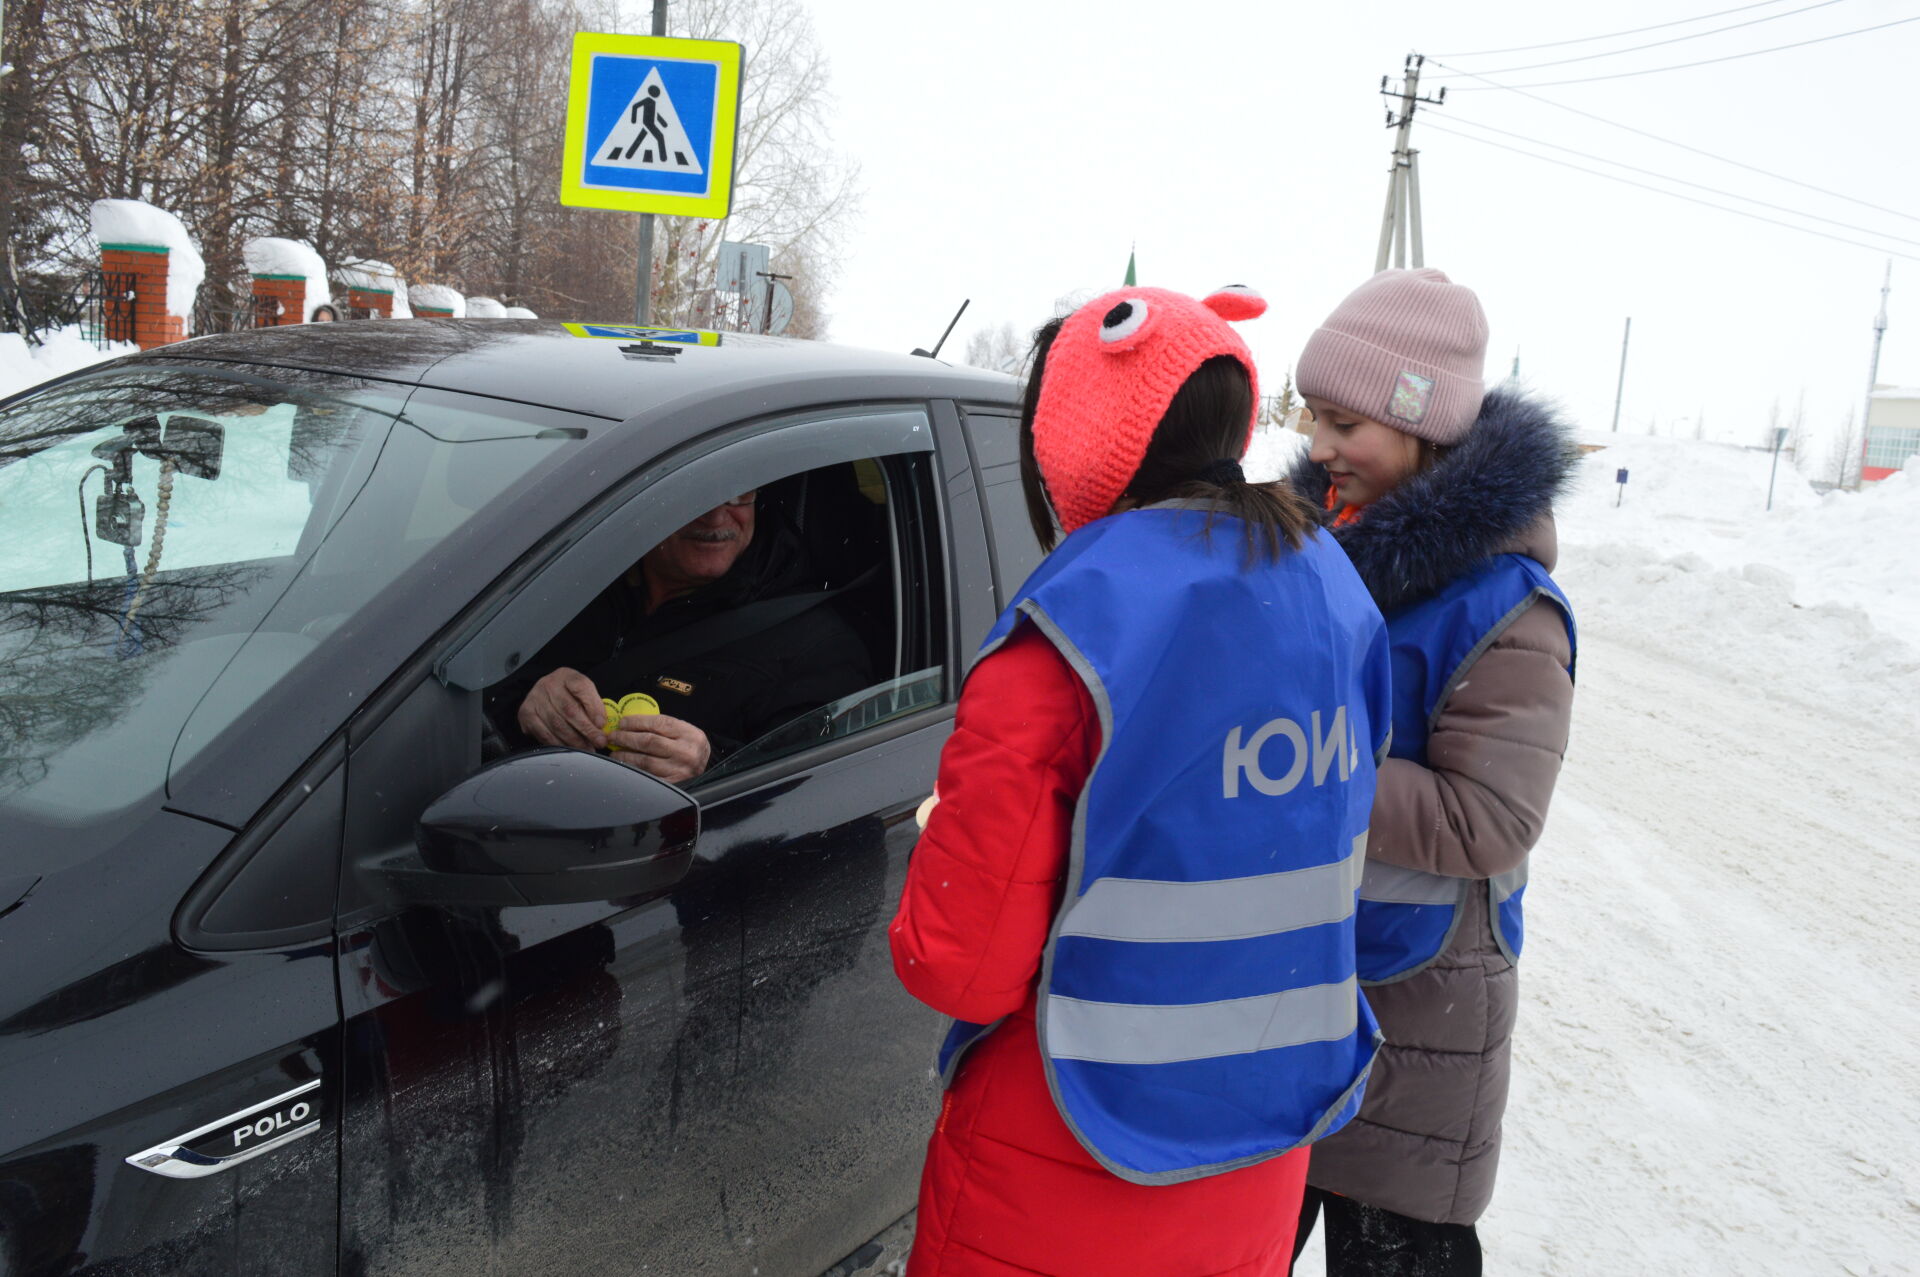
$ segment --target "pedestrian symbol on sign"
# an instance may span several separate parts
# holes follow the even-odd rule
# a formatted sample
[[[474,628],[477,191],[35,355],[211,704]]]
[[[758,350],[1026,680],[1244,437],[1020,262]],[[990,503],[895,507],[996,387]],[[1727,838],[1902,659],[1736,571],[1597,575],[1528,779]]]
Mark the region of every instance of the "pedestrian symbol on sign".
[[[711,219],[724,218],[730,212],[743,51],[735,42],[581,32],[574,37],[560,194],[562,204]]]
[[[599,147],[598,163],[634,169],[702,174],[696,150],[663,83],[657,66],[650,69],[610,133]]]

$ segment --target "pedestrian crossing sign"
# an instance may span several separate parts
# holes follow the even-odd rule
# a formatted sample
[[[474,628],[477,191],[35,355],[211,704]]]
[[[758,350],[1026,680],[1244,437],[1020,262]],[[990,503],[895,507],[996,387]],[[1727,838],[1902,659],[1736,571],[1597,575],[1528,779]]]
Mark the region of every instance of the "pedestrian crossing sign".
[[[560,198],[561,204],[718,219],[728,215],[734,179],[734,151],[744,49],[734,42],[580,32],[575,34]]]

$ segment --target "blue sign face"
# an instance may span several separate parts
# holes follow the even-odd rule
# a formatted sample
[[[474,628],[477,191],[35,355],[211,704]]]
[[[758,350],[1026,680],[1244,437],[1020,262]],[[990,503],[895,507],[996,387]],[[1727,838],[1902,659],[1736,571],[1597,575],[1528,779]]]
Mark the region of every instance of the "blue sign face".
[[[581,324],[582,336],[661,342],[675,342],[689,344],[700,344],[701,333],[693,330],[669,329],[631,325],[613,325]]]
[[[1628,468],[1619,468],[1617,471],[1616,482],[1623,485],[1628,482]]]
[[[714,173],[713,151],[720,70],[715,63],[598,53],[592,55],[585,132],[587,150],[580,181],[590,187],[702,197],[710,194]]]

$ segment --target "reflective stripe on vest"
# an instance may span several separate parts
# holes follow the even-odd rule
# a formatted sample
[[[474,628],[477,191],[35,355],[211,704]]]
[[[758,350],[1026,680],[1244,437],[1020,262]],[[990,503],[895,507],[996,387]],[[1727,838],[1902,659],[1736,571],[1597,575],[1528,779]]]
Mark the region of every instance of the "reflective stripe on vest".
[[[1502,555],[1449,585],[1446,589],[1387,618],[1394,651],[1394,733],[1390,755],[1426,764],[1426,740],[1446,701],[1484,651],[1541,597],[1560,607],[1572,646],[1575,632],[1570,604],[1540,563],[1523,555]],[[1480,880],[1435,875],[1376,862],[1368,865],[1361,887],[1356,929],[1359,974],[1363,984],[1388,984],[1415,975],[1435,961],[1451,942],[1463,904]],[[1489,922],[1497,945],[1509,961],[1518,961],[1524,933],[1522,905],[1528,870],[1525,860],[1513,870],[1486,881]]]
[[[1107,518],[1077,532],[1040,566],[989,636],[983,655],[1026,621],[1047,637],[1086,685],[1100,715],[1101,751],[1077,804],[1067,884],[1044,957],[1037,1004],[1040,1045],[1051,1094],[1068,1128],[1102,1167],[1133,1183],[1170,1184],[1251,1165],[1331,1133],[1356,1112],[1379,1032],[1358,990],[1352,937],[1378,749],[1391,714],[1386,629],[1342,552],[1324,535],[1272,564],[1243,567],[1241,524],[1188,509],[1156,507]],[[954,1025],[941,1064],[950,1078],[963,1050],[993,1026]]]

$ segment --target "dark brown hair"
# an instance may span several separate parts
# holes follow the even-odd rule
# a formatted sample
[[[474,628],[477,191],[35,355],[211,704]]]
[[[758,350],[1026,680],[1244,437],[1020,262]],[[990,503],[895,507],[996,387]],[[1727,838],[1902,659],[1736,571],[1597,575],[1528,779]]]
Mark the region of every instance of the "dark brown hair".
[[[1279,558],[1282,540],[1296,551],[1317,521],[1311,505],[1284,482],[1255,483],[1240,479],[1221,481],[1200,476],[1218,461],[1240,459],[1252,410],[1252,388],[1244,366],[1232,356],[1219,356],[1206,360],[1176,392],[1153,435],[1140,465],[1124,490],[1122,498],[1140,506],[1168,500],[1197,500],[1215,503],[1219,513],[1242,520],[1247,565]],[[1036,330],[1024,392],[1019,434],[1020,471],[1030,522],[1042,548],[1051,551],[1058,541],[1058,529],[1034,452],[1033,427],[1048,352],[1065,319],[1053,318]],[[1210,516],[1204,530],[1210,533],[1213,520]]]

